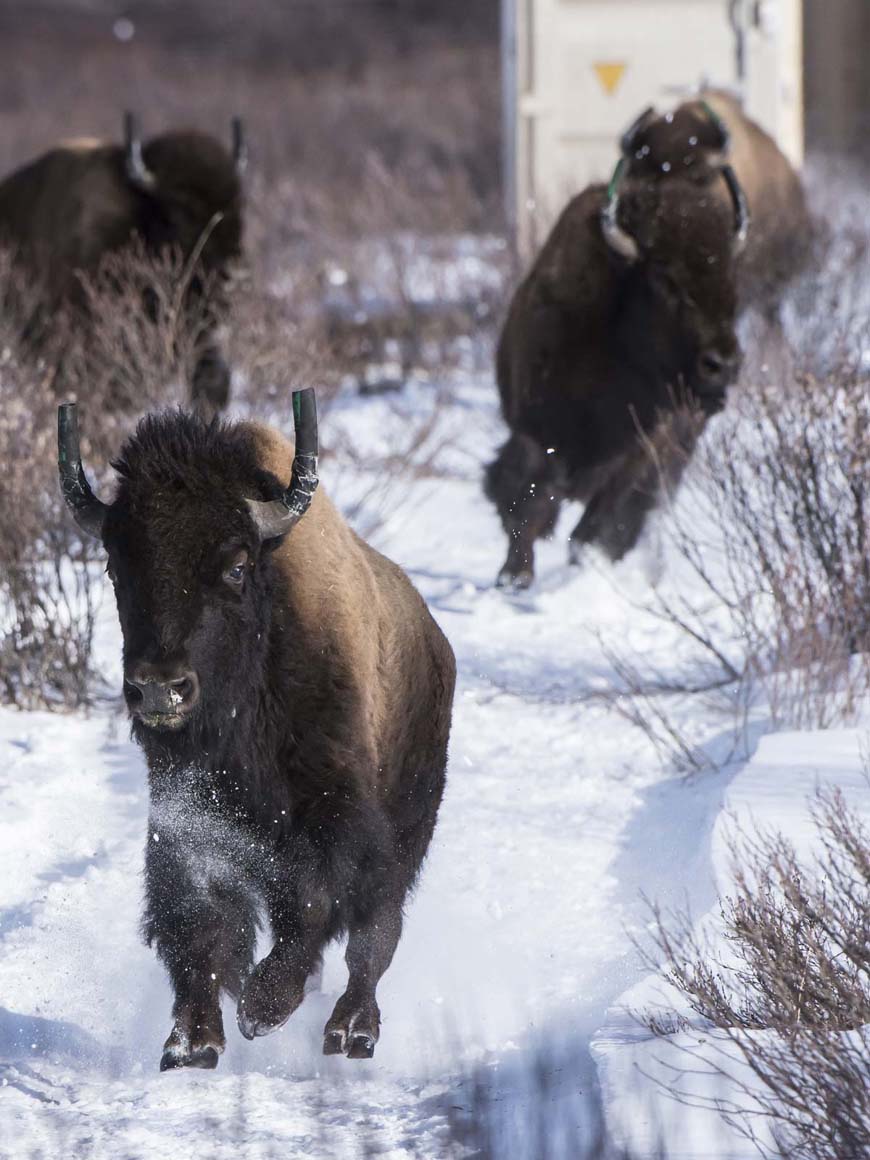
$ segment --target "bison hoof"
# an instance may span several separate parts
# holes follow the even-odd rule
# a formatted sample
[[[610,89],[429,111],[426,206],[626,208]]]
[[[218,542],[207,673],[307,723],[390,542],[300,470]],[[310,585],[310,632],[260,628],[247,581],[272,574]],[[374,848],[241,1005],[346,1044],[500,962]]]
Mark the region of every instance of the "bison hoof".
[[[237,1022],[242,1035],[249,1040],[266,1035],[281,1028],[303,1000],[305,982],[308,972],[301,972],[294,968],[280,951],[274,950],[257,965],[245,984],[237,1009]]]
[[[219,1010],[216,1010],[208,1022],[211,1026],[199,1025],[195,1034],[187,1030],[186,1019],[176,1023],[164,1045],[160,1065],[160,1072],[182,1068],[213,1069],[217,1067],[219,1056],[224,1049],[224,1041],[222,1023]]]
[[[534,580],[534,575],[531,569],[522,569],[516,572],[506,566],[501,569],[496,580],[496,587],[516,591],[527,590],[532,584]]]
[[[328,1031],[324,1034],[323,1047],[323,1055],[332,1055],[343,1054],[345,1049],[345,1041],[346,1037],[344,1031]]]
[[[330,1030],[325,1032],[323,1043],[323,1055],[330,1055],[344,1054],[350,1059],[368,1059],[373,1057],[376,1043],[376,1038],[372,1034],[363,1032],[354,1032],[349,1035],[342,1030]]]
[[[283,1018],[278,1018],[274,1020],[268,1018],[256,1017],[247,1013],[241,1004],[237,1012],[237,1021],[240,1032],[248,1040],[267,1035],[281,1028],[289,1018],[289,1014]]]
[[[367,1059],[373,1057],[375,1048],[375,1040],[371,1035],[363,1033],[356,1033],[351,1036],[346,1052],[348,1059]]]
[[[346,992],[338,1001],[331,1017],[324,1028],[323,1051],[325,1055],[343,1054],[352,1059],[365,1059],[372,1058],[378,1038],[380,1023],[380,1013],[373,997],[361,1003],[358,996],[349,996]]]
[[[209,1045],[194,1049],[185,1054],[179,1053],[177,1049],[172,1048],[164,1050],[160,1063],[160,1072],[182,1068],[192,1068],[212,1070],[217,1067],[219,1058],[219,1050],[213,1046]]]

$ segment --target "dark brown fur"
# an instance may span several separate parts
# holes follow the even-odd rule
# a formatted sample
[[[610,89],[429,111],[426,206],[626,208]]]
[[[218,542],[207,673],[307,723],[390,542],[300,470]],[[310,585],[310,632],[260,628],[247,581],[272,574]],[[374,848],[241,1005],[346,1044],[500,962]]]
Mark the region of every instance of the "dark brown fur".
[[[212,410],[226,405],[230,375],[210,334],[226,310],[216,285],[223,270],[240,254],[242,231],[242,192],[231,155],[216,139],[195,131],[176,131],[156,137],[143,146],[143,160],[156,179],[154,190],[145,193],[127,179],[122,145],[92,141],[72,142],[58,146],[0,181],[0,243],[11,250],[39,298],[39,316],[27,320],[28,335],[38,355],[60,309],[70,306],[79,325],[88,325],[87,299],[80,276],[94,277],[105,255],[118,252],[137,237],[151,255],[175,246],[187,259],[201,246],[190,292],[195,296],[208,283],[212,316],[191,381],[192,399]]]
[[[571,560],[579,560],[583,545],[596,542],[616,561],[634,546],[664,486],[675,487],[707,418],[719,410],[740,363],[735,327],[738,306],[755,300],[771,310],[784,280],[796,270],[809,229],[799,181],[770,138],[744,117],[729,99],[712,93],[708,99],[732,130],[732,160],[754,216],[744,254],[735,260],[733,249],[735,211],[720,170],[706,164],[719,149],[714,124],[696,101],[681,107],[671,120],[656,117],[638,134],[621,189],[618,223],[636,240],[641,256],[631,263],[607,245],[600,224],[606,189],[592,185],[569,203],[512,300],[498,348],[496,369],[503,414],[512,435],[486,474],[486,491],[497,507],[509,540],[509,552],[498,582],[524,586],[532,581],[534,541],[553,530],[562,499],[580,499],[587,507],[571,538]],[[653,465],[643,448],[648,438],[670,450],[665,459]]]
[[[149,761],[152,807],[146,867],[146,934],[166,964],[175,990],[174,1027],[165,1047],[163,1066],[214,1066],[225,1042],[218,999],[222,990],[239,997],[239,1025],[249,1038],[280,1027],[302,1000],[304,985],[329,941],[348,932],[349,985],[325,1028],[324,1050],[370,1056],[380,1031],[375,986],[391,960],[401,932],[403,904],[427,850],[442,795],[454,680],[453,652],[402,570],[357,538],[319,489],[308,512],[283,541],[259,544],[243,498],[273,499],[289,481],[293,449],[277,432],[250,424],[209,428],[189,417],[145,420],[120,457],[121,486],[105,520],[104,535],[122,623],[126,679],[142,671],[195,672],[202,694],[181,727],[158,727],[136,714],[136,700],[127,686],[136,735]],[[243,591],[230,591],[221,578],[226,558],[243,549],[249,556]],[[261,909],[268,916],[275,944],[270,954],[253,967],[254,936]]]
[[[669,117],[659,116],[638,135],[630,162],[630,174],[662,181],[669,175],[686,178],[711,191],[723,205],[728,204],[728,193],[718,170],[709,168],[708,159],[720,152],[716,130],[703,104],[708,105],[727,127],[730,135],[729,159],[746,196],[752,221],[746,247],[737,265],[739,307],[758,305],[770,314],[776,314],[783,285],[803,267],[809,256],[814,229],[798,174],[772,138],[758,124],[746,116],[735,98],[723,92],[708,91],[699,99],[681,104]]]

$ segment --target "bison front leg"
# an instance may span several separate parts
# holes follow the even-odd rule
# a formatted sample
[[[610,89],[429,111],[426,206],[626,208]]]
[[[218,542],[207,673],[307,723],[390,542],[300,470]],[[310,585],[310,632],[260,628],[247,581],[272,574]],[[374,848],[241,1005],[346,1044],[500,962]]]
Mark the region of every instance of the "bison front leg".
[[[573,563],[581,562],[583,545],[597,543],[614,563],[635,547],[644,529],[649,514],[666,499],[674,494],[706,421],[706,417],[695,409],[682,408],[661,418],[651,435],[638,439],[637,444],[617,460],[601,485],[589,501],[570,539],[569,557]]]
[[[323,947],[333,934],[334,908],[331,893],[321,888],[300,893],[298,898],[282,899],[278,905],[271,908],[271,919],[276,942],[270,953],[256,965],[245,985],[238,1005],[237,1018],[240,1031],[248,1040],[268,1034],[282,1026],[304,999],[306,981],[319,968]]]
[[[346,955],[349,977],[347,989],[338,1001],[324,1031],[323,1052],[328,1055],[344,1053],[349,1059],[372,1058],[379,1037],[380,1013],[376,998],[377,985],[392,961],[402,931],[402,905],[396,902],[382,902],[363,920],[351,925]]]
[[[193,408],[203,415],[207,420],[224,410],[229,400],[230,390],[230,370],[218,347],[210,344],[200,352],[193,370],[190,386],[191,402]]]
[[[495,583],[502,587],[528,588],[534,576],[534,544],[537,539],[549,535],[553,530],[558,515],[561,493],[557,478],[558,470],[554,455],[527,436],[514,434],[501,449],[495,461],[488,467],[485,478],[485,494],[495,504],[508,537],[508,555]]]
[[[165,1043],[160,1064],[161,1071],[182,1067],[215,1068],[225,1044],[220,998],[222,988],[237,995],[252,957],[257,918],[251,899],[226,876],[214,879],[216,855],[197,848],[196,836],[175,837],[170,826],[152,822],[146,857],[146,886],[147,906],[143,927],[146,939],[166,966],[174,992],[173,1027]]]

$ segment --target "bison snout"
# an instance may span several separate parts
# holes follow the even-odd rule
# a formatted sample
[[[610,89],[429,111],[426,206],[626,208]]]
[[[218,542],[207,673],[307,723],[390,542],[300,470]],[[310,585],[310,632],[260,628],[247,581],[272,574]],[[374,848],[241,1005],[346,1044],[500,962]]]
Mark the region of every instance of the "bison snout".
[[[125,674],[124,689],[125,699],[130,712],[137,717],[147,720],[149,724],[169,726],[180,721],[198,702],[200,694],[199,680],[194,670],[180,666],[171,668],[147,663],[141,663],[134,666]]]

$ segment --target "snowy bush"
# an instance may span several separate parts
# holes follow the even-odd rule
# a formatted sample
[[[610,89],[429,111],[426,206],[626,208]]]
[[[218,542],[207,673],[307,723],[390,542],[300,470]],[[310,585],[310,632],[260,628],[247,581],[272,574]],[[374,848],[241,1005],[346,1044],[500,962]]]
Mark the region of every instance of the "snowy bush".
[[[715,554],[687,522],[685,507],[676,510],[671,527],[680,553],[712,596],[728,610],[732,640],[721,651],[741,679],[761,686],[775,723],[820,727],[848,714],[867,687],[867,661],[862,655],[870,646],[870,546],[867,539],[870,498],[870,393],[865,375],[853,364],[821,377],[795,369],[788,378],[760,376],[739,394],[716,435],[702,448],[693,486],[702,493],[703,510],[712,513],[720,547]]]
[[[705,761],[681,732],[671,695],[713,693],[734,717],[735,737],[742,735],[755,708],[775,727],[823,728],[852,717],[870,688],[870,380],[859,361],[845,358],[825,373],[810,371],[782,342],[775,342],[749,371],[699,445],[681,491],[661,517],[660,534],[670,567],[643,602],[646,613],[678,630],[685,644],[678,672],[653,672],[645,660],[603,640],[627,698],[621,703],[626,713],[655,739],[669,759],[686,768],[699,768]],[[680,451],[663,447],[661,438],[649,449],[664,466]]]
[[[655,911],[658,949],[668,964],[664,974],[706,1026],[721,1030],[726,1042],[713,1050],[687,1047],[694,1068],[700,1063],[728,1081],[730,1097],[716,1104],[729,1121],[759,1144],[753,1125],[759,1115],[772,1122],[778,1152],[795,1160],[855,1160],[870,1154],[870,835],[838,792],[818,793],[813,812],[818,852],[814,861],[802,860],[791,842],[776,834],[736,834],[731,845],[735,893],[722,902],[721,917],[729,949],[727,960],[696,931],[687,915],[668,920]],[[669,1020],[657,1014],[646,1017],[647,1025],[659,1036],[689,1026],[684,1019]]]
[[[100,583],[90,564],[91,549],[80,542],[61,504],[56,473],[54,398],[40,377],[25,370],[8,343],[0,342],[0,501],[0,698],[21,708],[71,706],[87,701],[93,631]]]
[[[0,478],[0,687],[4,701],[22,707],[71,707],[87,702],[91,694],[93,632],[102,583],[97,545],[81,537],[61,500],[57,477],[56,410],[60,400],[79,400],[83,414],[84,452],[97,479],[105,475],[107,462],[142,411],[182,398],[182,386],[206,321],[203,313],[182,310],[187,271],[179,258],[170,254],[155,261],[136,249],[122,256],[110,255],[95,278],[81,284],[93,325],[83,329],[73,312],[60,309],[47,316],[40,294],[7,253],[0,253],[0,458],[4,466]],[[142,307],[147,297],[151,307],[146,315]]]

